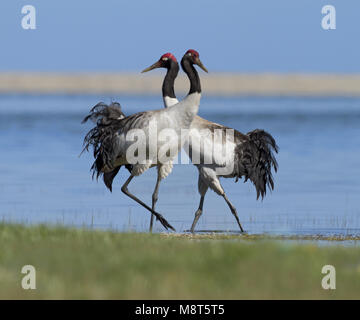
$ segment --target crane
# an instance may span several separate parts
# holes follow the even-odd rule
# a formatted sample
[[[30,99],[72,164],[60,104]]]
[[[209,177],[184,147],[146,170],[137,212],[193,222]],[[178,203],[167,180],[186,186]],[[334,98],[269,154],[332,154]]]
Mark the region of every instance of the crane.
[[[188,56],[184,57],[184,69],[192,83],[189,93],[183,100],[169,108],[136,113],[127,117],[122,112],[119,104],[114,103],[109,106],[101,103],[91,109],[89,115],[84,118],[83,123],[91,119],[96,125],[85,135],[83,151],[88,151],[92,145],[95,160],[91,168],[95,176],[104,175],[104,182],[110,190],[114,178],[123,164],[130,171],[130,175],[121,188],[122,192],[152,213],[162,224],[165,228],[175,230],[162,215],[156,212],[154,208],[157,200],[160,182],[172,172],[173,160],[184,143],[181,137],[181,130],[189,128],[194,117],[197,113],[199,108],[201,95],[201,86],[199,77],[194,64],[207,71],[198,57],[196,59]],[[150,168],[157,166],[157,180],[153,195],[153,209],[148,206],[129,191],[128,186],[134,177],[140,175]],[[161,133],[166,129],[171,129],[171,135],[169,140],[165,140]],[[167,155],[169,150],[171,156],[159,158],[160,151],[165,149]],[[158,65],[167,64],[167,59],[159,58]],[[151,128],[155,128],[155,134],[151,134]]]
[[[200,202],[190,230],[193,234],[196,225],[203,211],[203,206],[206,193],[209,188],[214,191],[219,195],[223,197],[229,208],[236,220],[241,232],[244,232],[235,207],[228,198],[220,182],[219,178],[236,178],[235,183],[240,178],[244,177],[244,182],[249,180],[254,184],[257,195],[257,199],[262,198],[266,195],[267,188],[274,189],[274,185],[272,171],[272,167],[277,173],[278,165],[274,153],[278,153],[278,147],[274,139],[270,134],[263,130],[257,129],[244,134],[238,131],[217,123],[211,122],[196,115],[191,125],[189,134],[186,142],[184,146],[185,151],[193,163],[198,169],[198,189],[200,196]],[[171,63],[163,66],[154,66],[151,70],[157,67],[167,68],[167,73],[164,79],[162,87],[162,92],[165,108],[169,108],[178,103],[174,91],[174,83],[179,67],[174,56]],[[227,151],[226,162],[232,170],[223,174],[220,169],[225,167],[224,161],[219,161],[216,156],[218,152],[222,152],[224,146]],[[218,139],[214,139],[216,130],[225,133],[225,141]],[[226,130],[233,130],[234,134],[233,139],[229,139],[226,135]],[[195,50],[189,49],[186,54],[195,56],[199,54]],[[205,154],[208,149],[212,151],[210,155]],[[151,217],[150,228],[152,227],[153,216]],[[189,77],[191,84],[194,80]],[[201,147],[206,145],[208,148]]]

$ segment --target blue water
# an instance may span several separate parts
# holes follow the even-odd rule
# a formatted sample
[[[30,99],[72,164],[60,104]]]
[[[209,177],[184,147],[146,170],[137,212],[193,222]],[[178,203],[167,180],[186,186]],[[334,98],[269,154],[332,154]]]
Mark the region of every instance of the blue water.
[[[272,134],[281,148],[278,155],[279,171],[275,176],[275,190],[262,201],[257,201],[254,187],[249,183],[235,182],[231,179],[223,179],[222,183],[229,198],[237,208],[244,229],[250,233],[345,235],[360,235],[360,99],[352,98],[245,97],[241,98],[211,98],[203,97],[199,114],[208,119],[246,132],[258,128],[263,128]],[[65,225],[112,229],[120,231],[147,231],[151,214],[123,194],[120,189],[129,173],[123,168],[115,180],[113,193],[108,192],[101,180],[92,182],[89,169],[93,160],[91,154],[85,154],[79,158],[85,133],[90,129],[91,124],[81,125],[81,121],[91,107],[101,100],[108,102],[115,100],[120,102],[126,114],[163,107],[161,97],[101,96],[58,96],[0,95],[0,219],[7,222],[63,224]],[[199,202],[197,190],[197,169],[191,165],[176,165],[172,173],[161,185],[157,208],[179,232],[189,229]],[[204,212],[197,226],[197,230],[237,231],[237,225],[224,200],[210,190],[205,197]],[[150,205],[156,178],[156,169],[151,169],[143,175],[134,179],[129,188],[136,195]],[[154,230],[164,231],[158,222]]]

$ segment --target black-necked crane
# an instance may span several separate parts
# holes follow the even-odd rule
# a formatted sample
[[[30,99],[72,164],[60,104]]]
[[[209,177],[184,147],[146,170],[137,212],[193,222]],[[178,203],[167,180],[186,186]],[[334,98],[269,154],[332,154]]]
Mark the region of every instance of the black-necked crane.
[[[104,173],[104,182],[111,191],[112,181],[118,172],[121,166],[125,165],[131,174],[121,188],[122,192],[152,213],[162,224],[165,228],[175,230],[166,220],[163,216],[155,211],[155,206],[158,196],[160,181],[165,178],[171,173],[173,166],[173,161],[184,142],[181,135],[183,129],[188,129],[199,108],[201,93],[201,86],[198,74],[193,65],[195,64],[207,71],[198,57],[184,56],[184,70],[192,81],[189,93],[183,100],[169,108],[136,113],[125,118],[119,105],[113,104],[109,106],[100,103],[94,107],[83,121],[92,120],[96,123],[95,127],[88,132],[84,139],[84,150],[88,150],[92,146],[95,160],[91,168],[93,172],[98,177]],[[134,177],[140,175],[150,168],[157,166],[157,180],[153,196],[153,208],[148,207],[145,203],[129,192],[128,185]],[[168,57],[162,57],[154,65],[163,66],[169,63]],[[172,129],[165,136],[160,133]],[[153,135],[150,130],[155,130]]]
[[[254,184],[257,195],[257,199],[262,198],[266,195],[267,188],[274,189],[274,185],[272,173],[272,167],[276,173],[278,165],[273,152],[278,152],[278,147],[274,139],[270,134],[263,130],[256,129],[245,134],[220,124],[215,123],[202,118],[196,114],[191,125],[190,130],[184,149],[193,163],[198,169],[199,173],[198,180],[198,189],[200,196],[200,203],[195,215],[190,231],[194,232],[195,227],[202,213],[205,196],[208,189],[211,189],[224,198],[236,220],[241,232],[243,231],[235,206],[230,202],[220,182],[219,178],[236,178],[235,183],[240,178],[244,177],[244,182],[249,180]],[[165,108],[168,108],[178,103],[174,91],[174,83],[179,66],[174,57],[172,63],[164,66],[167,70],[167,75],[164,79],[162,91]],[[227,152],[225,161],[221,161],[215,156],[223,151],[224,147]],[[223,132],[226,141],[214,138],[214,137],[217,130]],[[226,133],[228,129],[233,130],[234,135],[231,140]],[[187,55],[198,56],[198,53],[194,50],[188,50]],[[233,169],[224,173],[218,172],[226,166]],[[195,79],[189,78],[191,85]],[[210,155],[205,154],[210,150]],[[207,148],[203,148],[206,144]]]

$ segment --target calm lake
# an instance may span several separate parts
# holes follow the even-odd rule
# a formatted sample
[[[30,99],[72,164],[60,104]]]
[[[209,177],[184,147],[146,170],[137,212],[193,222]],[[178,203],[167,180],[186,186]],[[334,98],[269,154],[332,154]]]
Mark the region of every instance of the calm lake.
[[[256,192],[252,184],[223,178],[222,183],[229,198],[237,208],[240,220],[245,230],[252,233],[328,235],[360,235],[360,98],[333,98],[265,97],[219,98],[203,96],[199,116],[234,128],[244,133],[257,128],[264,129],[273,135],[281,149],[278,155],[279,170],[275,177],[275,190],[267,195],[263,201],[256,201]],[[101,180],[92,180],[89,170],[93,160],[91,154],[85,153],[79,158],[85,133],[91,128],[90,123],[82,125],[81,120],[97,102],[119,101],[127,115],[140,111],[162,108],[162,97],[106,96],[91,95],[83,96],[72,96],[0,95],[0,220],[7,222],[16,222],[28,224],[43,223],[127,231],[147,231],[150,219],[150,213],[124,195],[120,189],[129,173],[123,167],[114,182],[113,193],[108,191]],[[189,229],[199,202],[197,187],[197,169],[192,165],[176,165],[171,175],[161,183],[157,210],[180,232]],[[236,222],[223,199],[210,190],[206,195],[203,214],[197,226],[198,230],[238,231]],[[156,169],[151,169],[143,175],[134,179],[129,188],[136,195],[150,205],[156,178]],[[164,231],[157,221],[155,231]]]

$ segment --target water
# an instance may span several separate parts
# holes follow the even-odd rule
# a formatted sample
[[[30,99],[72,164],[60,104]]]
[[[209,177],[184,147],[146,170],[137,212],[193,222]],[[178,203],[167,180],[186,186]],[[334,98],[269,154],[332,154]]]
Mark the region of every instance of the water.
[[[280,168],[275,177],[275,190],[262,201],[257,201],[254,187],[249,183],[235,182],[231,179],[223,179],[222,183],[229,198],[237,208],[244,229],[251,233],[338,235],[360,235],[360,208],[358,202],[360,191],[360,98],[280,98],[269,97],[227,98],[209,98],[203,97],[200,109],[201,116],[245,132],[258,128],[263,128],[272,134],[280,147],[278,158]],[[101,100],[108,102],[112,100],[120,101],[126,114],[162,107],[161,97],[101,96],[61,96],[1,95],[0,100],[0,219],[7,222],[60,224],[104,229],[147,231],[150,217],[148,212],[123,194],[120,189],[129,173],[123,168],[115,180],[113,193],[109,192],[101,182],[92,181],[89,169],[92,162],[91,153],[78,157],[82,147],[82,140],[90,125],[80,125],[81,121],[91,107]],[[197,190],[197,169],[191,165],[176,165],[172,173],[161,185],[157,208],[179,232],[189,229],[199,202]],[[237,231],[237,225],[224,200],[210,190],[205,197],[204,212],[197,226],[197,230]],[[156,169],[151,169],[140,177],[134,179],[129,188],[135,194],[149,204],[156,179]],[[154,230],[164,231],[158,222]]]

